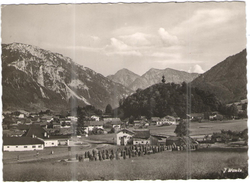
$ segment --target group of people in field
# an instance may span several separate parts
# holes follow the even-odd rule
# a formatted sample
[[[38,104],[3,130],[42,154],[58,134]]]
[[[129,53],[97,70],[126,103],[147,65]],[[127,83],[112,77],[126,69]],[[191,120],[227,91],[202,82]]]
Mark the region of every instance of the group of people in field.
[[[135,145],[120,147],[116,149],[109,149],[97,150],[93,149],[92,151],[87,151],[83,154],[76,154],[76,159],[80,162],[84,161],[84,159],[89,159],[89,161],[95,161],[100,160],[98,161],[109,160],[114,160],[125,159],[134,157],[138,157],[142,156],[161,152],[166,151],[174,151],[191,150],[195,150],[199,147],[198,146],[197,144],[191,145],[187,147],[186,145],[182,145],[178,146],[174,143],[171,145]]]

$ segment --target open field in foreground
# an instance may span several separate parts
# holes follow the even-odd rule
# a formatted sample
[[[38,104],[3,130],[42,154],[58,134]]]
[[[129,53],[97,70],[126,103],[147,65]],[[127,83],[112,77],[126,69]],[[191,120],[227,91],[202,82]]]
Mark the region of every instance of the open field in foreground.
[[[211,179],[224,178],[222,171],[226,168],[239,168],[244,171],[245,177],[247,173],[247,163],[248,157],[246,148],[242,149],[234,148],[228,149],[208,149],[210,150],[203,149],[189,153],[182,151],[174,151],[176,152],[166,151],[155,154],[123,160],[84,162],[78,162],[72,163],[51,161],[49,162],[36,162],[13,164],[3,164],[3,181],[58,181],[81,180],[154,180],[159,179],[163,180],[172,179]]]

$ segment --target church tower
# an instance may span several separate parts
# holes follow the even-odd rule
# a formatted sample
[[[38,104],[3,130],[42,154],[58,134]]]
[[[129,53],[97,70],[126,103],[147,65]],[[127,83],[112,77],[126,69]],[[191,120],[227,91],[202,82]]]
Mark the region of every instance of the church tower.
[[[165,77],[163,74],[162,79],[162,83],[165,83],[166,82]]]

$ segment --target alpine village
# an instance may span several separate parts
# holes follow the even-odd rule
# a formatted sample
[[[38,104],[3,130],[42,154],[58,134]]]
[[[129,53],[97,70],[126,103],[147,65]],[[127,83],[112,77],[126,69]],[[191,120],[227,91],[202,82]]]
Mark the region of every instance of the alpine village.
[[[71,59],[62,55],[30,45],[20,43],[2,44],[2,97],[3,171],[3,180],[14,181],[93,180],[120,180],[191,179],[207,179],[246,178],[248,174],[247,153],[248,148],[247,105],[246,50],[230,55],[219,63],[203,74],[190,73],[169,68],[157,69],[152,68],[140,76],[127,69],[123,69],[112,75],[105,77],[91,69],[77,64]]]

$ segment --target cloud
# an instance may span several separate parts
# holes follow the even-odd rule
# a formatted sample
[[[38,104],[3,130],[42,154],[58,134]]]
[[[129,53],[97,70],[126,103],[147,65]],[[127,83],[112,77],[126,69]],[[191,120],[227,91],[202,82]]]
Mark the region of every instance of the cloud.
[[[118,38],[128,45],[134,47],[167,47],[175,45],[177,45],[179,42],[177,37],[169,33],[163,28],[159,28],[158,32],[155,34],[148,34],[140,32],[132,33],[134,34],[122,35],[118,37]]]
[[[233,14],[230,10],[221,8],[217,8],[213,9],[200,9],[194,12],[192,16],[188,19],[182,22],[172,30],[178,34],[181,33],[191,36],[190,34],[196,34],[197,36],[197,32],[203,32],[207,34],[209,33],[208,30],[212,29],[216,30],[226,24],[233,18]]]
[[[130,47],[128,45],[121,41],[115,38],[111,38],[111,47],[116,50],[126,50]]]
[[[204,24],[202,25],[206,24],[208,25],[215,24],[219,24],[225,22],[227,22],[231,17],[231,12],[229,10],[220,8],[221,9],[205,9],[197,10],[193,17],[191,18],[189,22],[192,23],[192,22],[194,23],[198,22]]]
[[[205,72],[200,65],[197,64],[195,65],[191,68],[190,67],[189,72],[197,73],[201,74]]]
[[[137,32],[135,33],[130,35],[120,36],[119,39],[120,37],[123,41],[132,46],[138,47],[141,46],[147,46],[151,45],[151,43],[149,39],[151,39],[152,36],[150,35],[139,32]]]
[[[101,39],[99,37],[95,36],[89,36],[95,41],[99,41]]]
[[[148,34],[141,32],[136,32],[132,34],[125,35],[121,35],[117,37],[114,37],[110,38],[110,42],[107,46],[106,44],[105,50],[107,54],[115,54],[130,55],[145,56],[156,57],[169,58],[170,54],[169,53],[171,52],[166,53],[166,49],[179,47],[178,46],[178,38],[175,36],[168,33],[164,28],[160,28],[158,32],[159,33],[155,32],[155,34]],[[175,53],[170,53],[173,54]]]
[[[126,44],[122,41],[120,40],[115,38],[111,38],[110,41],[111,41],[110,45],[106,45],[105,49],[104,47],[105,53],[107,55],[112,55],[116,54],[121,55],[132,55],[139,56],[143,55],[139,52],[133,49],[134,48]]]
[[[160,37],[164,43],[165,44],[168,46],[175,45],[178,43],[178,38],[176,36],[172,35],[169,33],[163,28],[159,28],[158,33]]]
[[[173,60],[171,61],[174,62],[174,60],[179,59],[181,58],[180,54],[176,53],[172,53],[160,52],[154,52],[151,54],[149,54],[149,56],[162,58],[166,58],[175,59]]]

